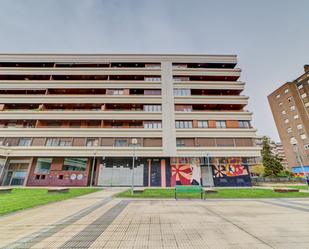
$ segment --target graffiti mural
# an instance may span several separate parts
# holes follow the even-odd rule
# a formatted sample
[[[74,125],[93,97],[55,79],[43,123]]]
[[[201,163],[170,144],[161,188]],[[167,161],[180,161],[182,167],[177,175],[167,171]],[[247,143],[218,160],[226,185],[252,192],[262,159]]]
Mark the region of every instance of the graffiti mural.
[[[171,158],[171,186],[180,185],[199,185],[201,181],[201,171],[199,158],[192,158],[182,157],[180,158]]]
[[[248,171],[245,166],[242,165],[241,160],[240,158],[231,158],[227,159],[222,159],[218,160],[218,163],[214,165],[214,177],[218,178],[225,177],[231,177],[244,176],[248,175]]]

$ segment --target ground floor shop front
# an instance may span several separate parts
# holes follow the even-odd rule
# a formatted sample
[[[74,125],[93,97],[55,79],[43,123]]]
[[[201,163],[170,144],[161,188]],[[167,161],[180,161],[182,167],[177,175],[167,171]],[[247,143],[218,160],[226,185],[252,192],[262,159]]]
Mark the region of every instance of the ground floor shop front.
[[[172,187],[176,185],[228,186],[251,186],[251,182],[248,164],[249,159],[237,157],[222,158],[178,157],[154,158],[140,157],[134,159],[134,168],[132,168],[133,162],[133,157],[104,157],[88,158],[80,157],[76,158],[68,157],[56,157],[52,158],[46,157],[39,157],[37,158],[10,158],[6,160],[1,170],[0,180],[2,185],[48,186],[131,186],[133,181],[135,186],[164,187]]]

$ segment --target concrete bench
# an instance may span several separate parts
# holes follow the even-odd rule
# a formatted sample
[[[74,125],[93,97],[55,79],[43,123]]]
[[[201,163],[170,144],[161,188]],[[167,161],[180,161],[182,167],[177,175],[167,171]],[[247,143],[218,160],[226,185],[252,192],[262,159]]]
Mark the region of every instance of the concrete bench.
[[[10,192],[14,189],[13,188],[5,187],[0,187],[0,194],[3,193],[12,193]]]
[[[217,193],[218,191],[216,189],[212,188],[205,188],[204,191],[205,194],[210,193]]]
[[[274,192],[283,193],[295,192],[299,192],[299,189],[295,188],[274,188],[273,190]]]
[[[69,188],[48,188],[48,193],[65,193],[69,192]]]
[[[134,188],[133,193],[136,194],[142,194],[144,192],[145,188]]]

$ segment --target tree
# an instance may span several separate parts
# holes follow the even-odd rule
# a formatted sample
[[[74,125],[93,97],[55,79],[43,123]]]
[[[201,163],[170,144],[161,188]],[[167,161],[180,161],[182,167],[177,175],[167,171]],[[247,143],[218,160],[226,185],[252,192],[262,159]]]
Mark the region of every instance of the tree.
[[[279,176],[283,170],[284,169],[281,163],[281,159],[277,156],[274,156],[271,151],[270,143],[270,139],[264,136],[263,139],[262,157],[262,161],[264,166],[264,175],[267,176]]]

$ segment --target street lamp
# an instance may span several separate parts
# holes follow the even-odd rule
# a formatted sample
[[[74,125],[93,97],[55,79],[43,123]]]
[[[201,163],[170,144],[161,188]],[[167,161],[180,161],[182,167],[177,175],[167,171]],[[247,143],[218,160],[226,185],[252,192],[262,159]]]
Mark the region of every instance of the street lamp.
[[[91,176],[90,183],[90,187],[94,186],[93,185],[93,179],[94,171],[95,163],[96,151],[94,151],[94,154],[92,164]]]
[[[212,187],[212,183],[211,185],[212,179],[212,175],[210,165],[210,156],[208,152],[206,155],[207,161],[207,165],[209,177],[209,186]]]
[[[308,176],[307,176],[303,165],[301,156],[299,152],[299,150],[297,144],[297,139],[293,137],[290,140],[290,142],[293,147],[293,149],[296,154],[296,158],[301,167],[303,173],[307,184],[309,189],[309,180]]]
[[[135,194],[134,193],[134,175],[135,159],[135,152],[136,146],[138,142],[136,138],[132,138],[131,143],[133,147],[133,155],[132,166],[131,179],[132,177],[131,182],[131,195]]]

